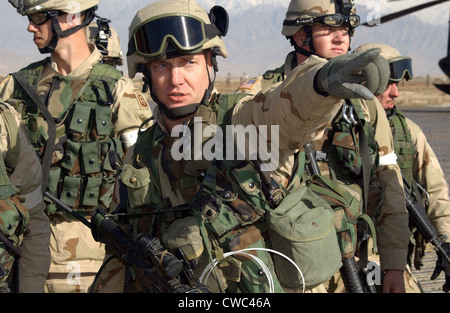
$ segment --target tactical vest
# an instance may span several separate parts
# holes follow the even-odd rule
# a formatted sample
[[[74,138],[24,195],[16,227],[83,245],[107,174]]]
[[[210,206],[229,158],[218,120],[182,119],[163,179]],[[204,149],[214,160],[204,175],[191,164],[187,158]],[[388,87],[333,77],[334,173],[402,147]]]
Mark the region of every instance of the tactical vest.
[[[32,64],[21,71],[25,76],[31,86],[36,90],[39,82],[47,77],[52,77],[46,88],[50,88],[45,95],[49,98],[49,93],[57,89],[61,107],[57,116],[53,114],[56,130],[55,150],[49,171],[48,186],[49,192],[61,199],[64,203],[78,211],[88,214],[97,206],[108,207],[110,203],[116,174],[109,161],[110,151],[116,151],[121,158],[123,154],[122,144],[119,139],[113,137],[113,123],[111,119],[111,107],[114,100],[112,94],[116,83],[122,76],[121,72],[110,66],[103,64],[95,64],[87,78],[65,76],[52,74],[48,59]],[[43,118],[43,114],[28,93],[22,88],[16,88],[12,98],[24,101],[25,105],[21,111],[31,142],[42,162],[46,143],[49,138],[47,131],[47,125]],[[57,212],[57,207],[52,203],[48,203],[45,211],[49,214]],[[44,102],[48,105],[48,98]]]
[[[127,214],[132,226],[132,236],[135,240],[138,235],[150,233],[157,236],[161,236],[167,246],[172,250],[168,239],[177,221],[187,221],[191,218],[195,218],[194,225],[200,225],[201,239],[206,244],[197,246],[192,246],[184,252],[190,262],[203,253],[205,248],[211,260],[216,257],[220,263],[223,253],[237,250],[250,246],[256,248],[265,246],[263,234],[267,233],[263,215],[271,209],[262,192],[261,180],[257,171],[251,162],[240,160],[231,161],[225,160],[174,160],[169,149],[174,147],[173,142],[176,138],[171,138],[169,134],[164,133],[155,122],[149,129],[140,132],[135,147],[132,165],[125,165],[120,177],[121,182],[127,187]],[[246,292],[267,292],[267,278],[260,274],[254,261],[234,257],[223,269],[223,275],[229,281],[239,283],[239,288]],[[200,105],[195,117],[202,117],[203,128],[211,124],[222,126],[229,124],[233,107],[245,94],[214,95],[209,107]],[[273,266],[270,255],[262,250],[254,252],[273,272]],[[283,291],[275,278],[275,288],[277,292]]]
[[[12,112],[2,103],[0,103],[0,114],[4,121],[10,147],[6,154],[5,159],[0,155],[0,293],[10,292],[17,288],[17,271],[14,271],[14,266],[19,258],[20,254],[19,245],[21,241],[21,237],[25,232],[29,224],[29,214],[27,208],[21,203],[19,195],[19,189],[10,183],[9,177],[15,169],[20,152],[20,142],[18,136],[18,127]]]
[[[411,187],[413,184],[413,167],[415,152],[414,146],[409,128],[406,122],[406,119],[403,113],[399,110],[397,110],[395,115],[390,121],[394,142],[394,149],[397,156],[397,163],[403,175]]]

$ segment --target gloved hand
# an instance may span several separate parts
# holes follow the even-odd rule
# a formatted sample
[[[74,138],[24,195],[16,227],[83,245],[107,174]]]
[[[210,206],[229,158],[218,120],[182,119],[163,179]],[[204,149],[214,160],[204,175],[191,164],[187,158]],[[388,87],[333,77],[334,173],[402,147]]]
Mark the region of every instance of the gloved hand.
[[[442,257],[440,253],[437,253],[438,257],[436,262],[436,266],[434,271],[430,279],[434,280],[439,276],[442,271],[444,271],[445,275],[445,282],[443,286],[443,291],[447,293],[449,292],[450,288],[450,264]],[[444,243],[442,246],[443,250],[445,251],[448,256],[450,256],[450,243]]]
[[[383,93],[386,89],[390,73],[389,66],[387,60],[380,56],[380,48],[374,48],[361,53],[355,53],[338,56],[331,59],[321,68],[316,77],[319,89],[324,91],[334,97],[342,99],[355,98],[362,98],[370,100],[374,98],[374,93],[379,94]]]

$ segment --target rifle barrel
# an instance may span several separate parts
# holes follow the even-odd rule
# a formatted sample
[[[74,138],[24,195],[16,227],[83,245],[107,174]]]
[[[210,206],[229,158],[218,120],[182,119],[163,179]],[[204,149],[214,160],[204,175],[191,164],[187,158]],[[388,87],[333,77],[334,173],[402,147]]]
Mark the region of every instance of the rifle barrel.
[[[88,221],[82,216],[71,208],[65,204],[59,199],[47,191],[45,191],[43,195],[48,198],[53,202],[59,207],[77,219],[89,228],[91,228],[91,225],[89,221]]]

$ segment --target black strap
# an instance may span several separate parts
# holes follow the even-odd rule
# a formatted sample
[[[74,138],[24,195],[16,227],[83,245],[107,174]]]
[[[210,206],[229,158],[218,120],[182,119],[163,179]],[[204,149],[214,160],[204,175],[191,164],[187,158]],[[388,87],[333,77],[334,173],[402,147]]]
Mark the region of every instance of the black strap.
[[[48,125],[48,129],[47,133],[49,138],[47,139],[45,150],[41,164],[42,164],[42,172],[43,176],[42,187],[42,191],[45,192],[47,188],[47,186],[52,159],[55,146],[56,134],[56,125],[53,117],[42,100],[39,96],[37,92],[30,84],[27,80],[24,74],[20,72],[18,72],[11,74],[20,85],[39,109],[42,114]]]
[[[354,109],[355,114],[354,115],[357,122],[356,127],[359,137],[359,144],[362,161],[363,188],[363,214],[367,214],[368,192],[370,181],[370,176],[372,163],[370,155],[368,141],[364,129],[362,122],[355,110]],[[368,251],[367,240],[363,240],[360,245],[359,262],[359,266],[362,268],[366,268],[368,261]],[[345,100],[348,106],[353,106],[352,102],[348,99]]]

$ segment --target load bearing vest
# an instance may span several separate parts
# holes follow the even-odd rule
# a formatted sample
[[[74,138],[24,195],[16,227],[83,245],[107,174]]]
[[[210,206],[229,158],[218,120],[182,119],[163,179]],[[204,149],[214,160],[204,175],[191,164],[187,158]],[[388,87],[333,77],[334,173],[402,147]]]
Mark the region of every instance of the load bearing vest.
[[[122,73],[114,68],[104,64],[96,64],[87,78],[64,76],[51,74],[51,87],[52,97],[58,96],[62,107],[58,109],[58,116],[53,115],[56,128],[55,148],[50,169],[42,169],[49,171],[47,187],[50,193],[60,198],[62,202],[78,211],[89,213],[98,205],[108,207],[110,203],[116,174],[109,161],[110,152],[115,151],[121,158],[123,154],[122,143],[118,138],[113,137],[114,128],[111,118],[111,106],[113,102],[112,92],[117,81],[122,77]],[[28,94],[21,88],[16,88],[12,98],[21,100],[26,103],[20,111],[24,119],[30,139],[42,164],[46,143],[49,138],[47,124],[40,109]],[[36,90],[40,80],[45,80],[49,62],[48,58],[42,61],[37,62],[20,71],[24,75],[31,86]],[[52,203],[48,203],[46,208],[48,215],[57,212],[57,207]]]

